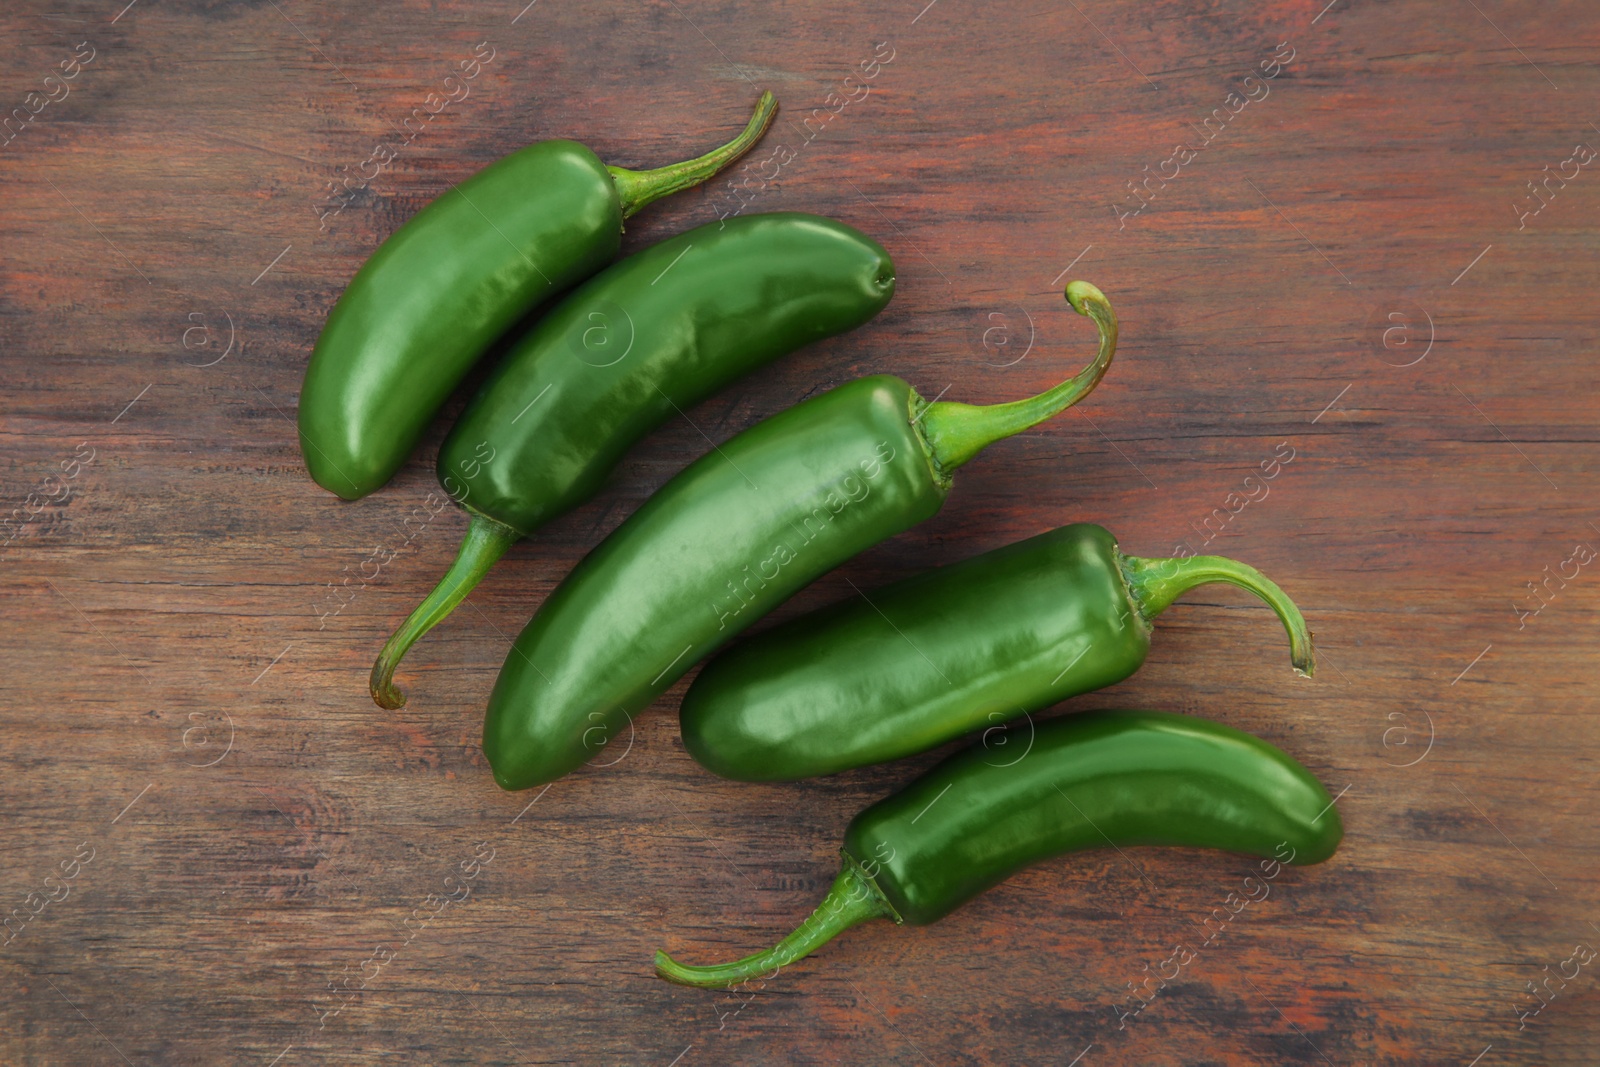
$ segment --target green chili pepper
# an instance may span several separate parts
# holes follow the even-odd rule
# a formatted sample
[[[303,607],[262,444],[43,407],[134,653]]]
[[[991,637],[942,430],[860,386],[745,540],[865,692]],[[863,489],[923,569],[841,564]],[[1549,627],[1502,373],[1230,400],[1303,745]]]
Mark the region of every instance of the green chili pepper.
[[[370,688],[375,701],[388,709],[402,706],[405,698],[392,684],[393,671],[408,648],[461,602],[491,566],[515,541],[594,494],[628,447],[667,418],[698,402],[739,376],[803,345],[862,325],[886,305],[895,289],[893,261],[876,242],[845,225],[813,215],[785,213],[748,216],[697,228],[631,256],[588,281],[554,309],[508,354],[458,421],[439,452],[438,471],[444,489],[472,515],[468,533],[451,569],[384,647],[372,670]]]
[[[552,593],[515,641],[493,689],[485,725],[484,750],[499,785],[515,790],[554,780],[576,768],[698,661],[806,584],[864,549],[935,514],[948,492],[952,473],[989,443],[1027,429],[1081,399],[1098,383],[1112,359],[1116,342],[1116,317],[1101,291],[1086,282],[1071,282],[1066,294],[1074,309],[1094,319],[1101,335],[1098,355],[1080,374],[1033,398],[987,407],[924,400],[899,377],[875,376],[848,383],[748,429],[683,470],[588,555]]]
[[[568,139],[541,142],[519,150],[456,185],[395,231],[362,266],[330,314],[308,365],[299,406],[299,435],[308,470],[316,483],[346,499],[360,498],[385,484],[402,465],[446,399],[500,334],[532,307],[599,270],[618,253],[623,221],[654,200],[704,181],[753,146],[769,124],[778,106],[770,93],[763,93],[745,130],[728,144],[696,159],[640,173],[606,165],[588,148]]]
[[[1256,593],[1276,612],[1289,632],[1293,667],[1308,676],[1313,670],[1312,637],[1299,610],[1277,585],[1246,564],[1215,556],[1152,560],[1122,555],[1110,533],[1096,525],[1075,523],[789,621],[720,655],[705,667],[681,703],[683,744],[698,762],[721,776],[742,780],[784,780],[823,775],[919,753],[961,735],[1120,681],[1137,671],[1148,655],[1152,620],[1181,594],[1199,584],[1227,581]]]
[[[1023,868],[1054,856],[1104,846],[1154,845],[1215,848],[1267,858],[1274,878],[1281,862],[1307,866],[1330,858],[1342,838],[1341,820],[1328,793],[1310,772],[1286,754],[1256,737],[1204,720],[1156,712],[1122,711],[1076,714],[1038,727],[1026,755],[1011,760],[980,744],[962,752],[854,818],[846,832],[840,874],[813,916],[775,947],[728,964],[689,967],[658,951],[656,973],[671,981],[703,987],[731,986],[796,962],[855,924],[879,917],[916,925],[930,924]]]

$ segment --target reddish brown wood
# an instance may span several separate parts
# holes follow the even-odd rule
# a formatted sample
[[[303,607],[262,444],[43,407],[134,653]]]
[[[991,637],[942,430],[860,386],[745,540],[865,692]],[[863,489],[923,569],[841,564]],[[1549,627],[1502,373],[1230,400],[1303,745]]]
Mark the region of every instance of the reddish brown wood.
[[[68,0],[5,6],[0,105],[26,108],[82,40],[95,58],[0,151],[0,325],[9,365],[1,423],[4,509],[18,507],[83,446],[94,459],[0,551],[8,624],[0,658],[4,836],[0,910],[18,908],[66,863],[78,876],[0,951],[0,1060],[9,1063],[421,1062],[767,1064],[1593,1063],[1600,993],[1589,966],[1519,1030],[1530,984],[1600,937],[1595,871],[1597,578],[1586,568],[1522,626],[1512,606],[1579,544],[1600,545],[1594,249],[1600,178],[1585,167],[1520,226],[1513,204],[1599,133],[1593,4],[1290,2],[780,4],[428,2],[375,5]],[[1142,674],[1075,707],[1144,706],[1203,714],[1257,732],[1303,759],[1340,797],[1347,844],[1329,865],[1286,873],[1122,1030],[1114,1009],[1249,873],[1238,857],[1152,850],[1082,855],[1027,872],[928,930],[862,927],[748,996],[683,990],[651,977],[653,949],[709,960],[765,945],[805,915],[827,884],[847,819],[937,757],[790,786],[725,784],[696,768],[677,742],[674,691],[643,718],[625,758],[529,796],[499,792],[477,749],[481,711],[511,636],[569,567],[665,479],[717,440],[826,386],[869,371],[899,372],[927,393],[984,402],[1036,392],[1084,360],[1093,334],[1059,296],[1072,276],[1096,281],[1119,307],[1125,341],[1104,387],[1077,411],[989,451],[965,471],[944,513],[805,590],[784,615],[1076,519],[1101,521],[1143,555],[1181,545],[1282,441],[1296,458],[1209,546],[1262,567],[1299,599],[1320,637],[1322,671],[1297,680],[1270,614],[1234,591],[1199,591],[1167,613]],[[642,443],[602,495],[524,545],[406,661],[409,708],[383,713],[365,695],[366,670],[383,637],[436,577],[465,525],[452,508],[408,536],[401,523],[428,499],[439,430],[393,485],[364,502],[340,504],[305,478],[292,423],[304,363],[329,306],[379,240],[448,185],[530,139],[577,136],[620,165],[656,165],[719,141],[768,85],[786,109],[767,142],[798,153],[750,208],[825,212],[878,236],[898,260],[899,294],[878,321],[755,376]],[[389,168],[319,231],[324,183],[355,171],[480,40],[496,58]],[[1261,93],[1133,219],[1114,209],[1235,91]],[[722,183],[654,207],[629,226],[630,249],[713,218],[731,195]],[[806,145],[806,121],[883,42],[894,58]],[[315,607],[379,545],[405,550],[323,627]],[[479,841],[495,852],[464,898],[406,940],[429,894],[450,894]],[[1283,42],[1296,54],[1267,88],[1241,80]],[[337,1016],[328,985],[366,978]]]

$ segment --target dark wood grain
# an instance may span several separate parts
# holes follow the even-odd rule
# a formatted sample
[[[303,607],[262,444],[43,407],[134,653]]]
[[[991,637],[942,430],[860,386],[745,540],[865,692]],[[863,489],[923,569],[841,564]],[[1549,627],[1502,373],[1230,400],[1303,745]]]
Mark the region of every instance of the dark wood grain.
[[[315,5],[304,0],[69,0],[7,5],[0,19],[0,105],[21,108],[84,40],[95,56],[0,152],[0,337],[6,358],[0,475],[7,511],[39,491],[70,496],[0,534],[7,639],[0,643],[1,909],[31,914],[50,875],[77,875],[0,949],[0,1060],[7,1063],[1276,1064],[1590,1064],[1600,1035],[1600,984],[1587,967],[1533,1017],[1530,987],[1600,936],[1595,570],[1550,588],[1540,613],[1518,620],[1528,587],[1600,535],[1595,298],[1600,175],[1586,167],[1520,222],[1514,203],[1600,133],[1600,18],[1588,3],[1077,2],[833,4],[490,2]],[[676,737],[677,687],[640,720],[625,757],[530,795],[498,791],[477,748],[482,709],[511,635],[581,554],[706,446],[831,383],[883,370],[963,401],[1007,400],[1046,387],[1088,356],[1093,333],[1059,296],[1068,277],[1092,279],[1116,302],[1125,338],[1107,382],[1082,408],[990,450],[964,471],[944,513],[817,582],[778,617],[1076,519],[1100,521],[1142,555],[1204,542],[1197,528],[1285,441],[1294,460],[1205,546],[1259,565],[1299,599],[1319,635],[1322,670],[1297,680],[1271,615],[1237,591],[1200,590],[1167,612],[1142,673],[1073,707],[1144,706],[1202,714],[1258,733],[1299,757],[1339,795],[1347,842],[1328,865],[1284,873],[1134,1019],[1116,1008],[1252,871],[1243,858],[1196,852],[1089,853],[1032,869],[929,929],[864,926],[760,988],[728,995],[671,987],[650,975],[654,948],[709,961],[763,946],[803,917],[827,885],[846,821],[938,757],[791,785],[725,784],[694,766]],[[405,663],[411,705],[386,714],[365,696],[366,670],[383,637],[442,570],[465,524],[452,508],[423,523],[441,425],[392,486],[360,503],[338,503],[306,478],[292,423],[307,353],[341,287],[386,234],[452,183],[529,140],[576,136],[619,165],[652,166],[714,143],[741,123],[758,87],[773,87],[786,109],[767,141],[798,152],[749,208],[816,210],[875,234],[898,261],[898,295],[876,322],[756,375],[648,438],[598,497],[520,547]],[[323,227],[326,184],[354,172],[480,40],[496,50],[480,77]],[[1284,41],[1295,56],[1134,218],[1127,184],[1160,168]],[[629,226],[629,249],[707,221],[735,202],[721,182],[655,206]],[[806,120],[883,41],[894,58],[806,144]],[[377,545],[399,554],[336,615],[318,615]],[[426,926],[412,916],[461,892]],[[475,850],[494,859],[462,884]]]

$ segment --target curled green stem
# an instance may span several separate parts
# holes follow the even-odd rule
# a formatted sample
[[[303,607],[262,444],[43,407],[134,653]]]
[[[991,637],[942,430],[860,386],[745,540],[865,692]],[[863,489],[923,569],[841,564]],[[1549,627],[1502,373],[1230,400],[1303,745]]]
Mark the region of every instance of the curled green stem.
[[[701,966],[682,965],[660,950],[655,957],[656,972],[661,978],[681,984],[706,988],[724,988],[738,985],[753,978],[768,976],[808,955],[848,928],[874,918],[883,917],[901,921],[876,886],[851,856],[843,854],[844,864],[828,893],[809,918],[774,947],[730,963]]]
[[[631,217],[648,204],[671,194],[702,183],[744,154],[759,141],[777,113],[778,105],[771,91],[763,91],[744,130],[729,142],[697,158],[646,171],[634,171],[614,166],[607,167],[616,185],[624,219]]]
[[[927,406],[921,418],[921,428],[937,470],[946,475],[963,465],[991,443],[1026,430],[1080,401],[1095,388],[1112,362],[1119,332],[1116,315],[1104,293],[1087,281],[1071,281],[1064,294],[1074,310],[1093,319],[1100,333],[1099,349],[1093,361],[1077,375],[1036,396],[1004,404],[981,406],[938,401]]]
[[[1225,582],[1248,590],[1265,602],[1281,620],[1290,638],[1292,667],[1309,678],[1314,672],[1313,636],[1300,610],[1278,585],[1254,568],[1222,556],[1192,556],[1161,559],[1123,557],[1124,572],[1141,614],[1147,624],[1185,592],[1199,585],[1215,582]]]
[[[393,676],[401,660],[414,643],[451,613],[466,597],[498,559],[521,538],[521,534],[511,527],[473,512],[467,533],[452,565],[431,592],[387,641],[373,665],[368,686],[373,699],[381,707],[392,710],[405,706],[406,697],[393,683]]]

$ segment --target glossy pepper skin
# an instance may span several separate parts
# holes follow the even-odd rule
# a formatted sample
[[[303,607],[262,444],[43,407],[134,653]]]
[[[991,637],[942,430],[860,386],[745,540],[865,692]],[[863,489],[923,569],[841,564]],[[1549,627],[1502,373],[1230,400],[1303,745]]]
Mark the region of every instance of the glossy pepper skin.
[[[491,696],[484,731],[484,751],[499,785],[510,790],[551,782],[582,764],[694,664],[809,582],[862,550],[935,514],[949,490],[951,472],[992,441],[1029,427],[1082,398],[1099,382],[1115,351],[1116,319],[1103,294],[1086,282],[1072,282],[1067,291],[1074,308],[1094,319],[1102,337],[1097,357],[1079,375],[1034,398],[988,407],[926,402],[902,379],[882,375],[848,383],[745,430],[678,474],[576,566],[523,629],[506,660]]]
[[[657,973],[673,982],[710,987],[730,986],[796,962],[848,927],[878,916],[915,925],[931,923],[1023,868],[1056,856],[1093,848],[1150,845],[1221,849],[1299,865],[1317,864],[1332,856],[1342,838],[1342,822],[1329,794],[1309,771],[1276,747],[1243,732],[1197,718],[1149,711],[1111,711],[1072,715],[1038,727],[1027,751],[1019,757],[982,743],[955,755],[900,791],[860,813],[846,830],[841,874],[812,917],[775,948],[729,964],[698,967],[681,965],[662,952],[656,956]]]
[[[688,231],[616,263],[572,292],[506,355],[455,425],[438,454],[440,484],[473,518],[467,538],[452,569],[386,645],[372,672],[371,693],[380,706],[400,707],[405,699],[392,684],[393,669],[411,644],[450,613],[509,545],[595,494],[629,446],[652,429],[750,371],[811,342],[850,330],[873,318],[893,297],[895,266],[877,242],[843,224],[804,213],[749,215]]]
[[[589,148],[569,140],[542,141],[507,156],[448,190],[393,233],[359,270],[331,312],[308,364],[299,404],[299,436],[309,473],[318,484],[345,499],[359,499],[386,483],[409,456],[436,413],[491,343],[526,311],[600,269],[618,253],[624,220],[655,199],[705,180],[756,143],[777,109],[770,93],[764,93],[746,130],[737,139],[701,158],[642,173],[605,165]]]
[[[1312,638],[1298,609],[1280,588],[1251,567],[1220,557],[1149,559],[1123,556],[1109,531],[1093,524],[1073,524],[810,613],[727,650],[704,668],[684,698],[680,716],[685,747],[698,762],[721,776],[743,780],[787,780],[822,775],[919,753],[973,730],[989,727],[1126,678],[1144,664],[1154,617],[1184,591],[1204,582],[1225,581],[1250,589],[1278,613],[1291,637],[1291,663],[1308,676],[1313,668]]]

